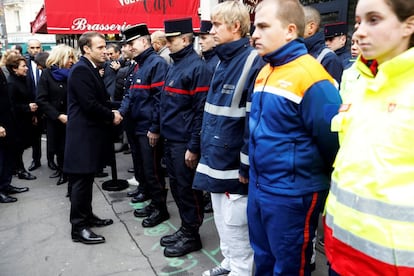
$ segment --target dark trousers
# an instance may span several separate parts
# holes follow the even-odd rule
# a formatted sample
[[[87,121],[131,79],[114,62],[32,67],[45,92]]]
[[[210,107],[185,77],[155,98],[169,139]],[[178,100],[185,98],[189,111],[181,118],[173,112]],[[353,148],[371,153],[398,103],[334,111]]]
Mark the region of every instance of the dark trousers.
[[[198,230],[202,223],[204,215],[203,210],[203,192],[201,191],[192,189],[192,184],[195,172],[195,170],[188,168],[185,163],[185,153],[187,149],[187,143],[178,143],[165,140],[165,158],[171,191],[178,208],[181,220],[182,226],[193,231],[198,233]]]
[[[140,193],[149,194],[148,187],[148,185],[146,185],[144,176],[140,165],[139,167],[138,161],[139,149],[135,142],[135,135],[134,131],[135,127],[135,123],[130,117],[126,117],[124,121],[124,129],[127,135],[128,142],[130,146],[133,165],[134,171],[134,175],[135,179],[139,182],[138,190]]]
[[[48,161],[52,161],[56,154],[58,167],[62,170],[63,166],[64,154],[65,143],[66,129],[66,125],[56,121],[48,120],[47,123],[47,141]]]
[[[300,275],[311,276],[310,258],[313,252],[313,240],[318,223],[319,214],[322,210],[328,191],[322,191],[300,196],[293,196],[279,195],[271,193],[266,190],[251,184],[249,188],[247,212],[249,229],[250,242],[254,251],[254,256],[256,268],[255,275],[266,276],[284,275],[288,276],[292,275]]]
[[[42,154],[41,149],[41,138],[43,130],[42,120],[39,120],[37,125],[36,126],[32,126],[32,144],[31,142],[32,150],[32,158],[34,162],[40,162]]]
[[[10,148],[1,146],[0,149],[0,192],[2,192],[6,190],[9,186],[10,185],[12,180],[14,159],[14,154]]]
[[[71,188],[70,200],[71,200],[70,218],[70,222],[72,225],[72,231],[76,231],[88,226],[88,220],[93,216],[92,209],[92,196],[94,177],[94,173],[89,174],[69,174],[68,176],[69,184]]]
[[[25,171],[26,170],[24,164],[23,160],[24,148],[20,146],[19,145],[13,153],[14,155],[14,170],[18,171],[17,172],[21,171]]]
[[[165,181],[161,166],[162,148],[162,143],[154,147],[150,147],[148,137],[145,135],[135,135],[133,141],[136,152],[135,156],[136,160],[136,164],[141,175],[143,183],[145,183],[146,187],[142,192],[148,192],[152,199],[152,203],[159,208],[166,208],[166,202]],[[141,186],[140,180],[139,180]]]

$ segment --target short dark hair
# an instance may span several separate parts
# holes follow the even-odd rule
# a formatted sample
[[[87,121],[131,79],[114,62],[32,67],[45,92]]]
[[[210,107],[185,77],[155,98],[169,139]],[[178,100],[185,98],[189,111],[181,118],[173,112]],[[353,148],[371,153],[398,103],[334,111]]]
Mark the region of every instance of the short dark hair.
[[[91,47],[92,42],[92,38],[97,37],[101,37],[99,38],[105,39],[105,36],[102,34],[98,32],[93,31],[90,31],[83,33],[80,37],[78,41],[78,45],[80,49],[82,55],[84,55],[85,54],[84,47],[85,46]]]
[[[121,51],[119,45],[115,43],[111,43],[107,45],[106,48],[106,49],[110,49],[113,48],[114,50],[114,52],[119,53]]]
[[[36,64],[41,66],[42,68],[46,68],[46,61],[49,56],[49,53],[47,52],[41,52],[37,54],[36,54],[34,58],[34,60]]]

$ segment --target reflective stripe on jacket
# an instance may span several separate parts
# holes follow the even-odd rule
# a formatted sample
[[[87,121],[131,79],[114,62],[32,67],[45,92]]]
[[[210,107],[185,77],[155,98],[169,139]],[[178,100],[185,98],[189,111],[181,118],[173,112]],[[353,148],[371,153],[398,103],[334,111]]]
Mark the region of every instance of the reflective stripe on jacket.
[[[359,59],[356,65],[361,75],[350,87],[358,90],[346,92],[346,101],[332,122],[332,129],[341,133],[341,146],[335,161],[332,186],[327,202],[325,236],[326,254],[334,270],[343,275],[414,275],[414,152],[412,144],[414,140],[414,61],[414,47],[400,55],[380,65],[375,77]]]

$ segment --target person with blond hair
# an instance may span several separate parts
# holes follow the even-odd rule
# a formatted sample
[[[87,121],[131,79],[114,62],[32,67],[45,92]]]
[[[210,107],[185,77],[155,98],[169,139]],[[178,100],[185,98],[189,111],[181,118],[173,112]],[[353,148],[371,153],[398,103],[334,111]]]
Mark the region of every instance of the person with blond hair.
[[[219,265],[203,272],[202,276],[225,275],[251,275],[253,270],[253,252],[249,242],[249,237],[246,212],[247,204],[248,176],[248,159],[247,155],[248,139],[244,134],[248,133],[247,126],[248,99],[251,94],[255,77],[264,63],[250,44],[248,35],[250,28],[250,18],[247,8],[240,2],[229,1],[218,4],[214,7],[211,14],[212,27],[210,33],[216,44],[215,51],[220,60],[216,68],[209,90],[204,110],[201,134],[201,157],[193,184],[194,188],[210,192],[215,224],[219,235],[221,252],[224,258]]]
[[[47,134],[48,150],[56,155],[58,168],[56,172],[56,177],[58,177],[57,186],[67,182],[67,177],[62,173],[64,154],[67,116],[67,78],[70,68],[77,60],[74,49],[69,46],[61,44],[53,48],[48,57],[38,84],[38,95],[36,101],[40,109],[47,117]]]

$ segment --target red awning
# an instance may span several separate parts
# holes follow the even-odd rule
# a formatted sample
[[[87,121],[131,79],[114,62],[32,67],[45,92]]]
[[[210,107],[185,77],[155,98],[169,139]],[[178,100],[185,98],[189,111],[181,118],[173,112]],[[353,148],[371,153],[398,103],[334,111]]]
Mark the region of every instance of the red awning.
[[[107,34],[111,33],[114,34],[118,33],[125,27],[141,23],[146,23],[150,30],[163,29],[163,20],[170,19],[188,17],[192,17],[193,21],[193,26],[195,29],[199,27],[199,20],[198,16],[199,0],[190,1],[186,0],[75,0],[67,1],[45,0],[45,4],[39,12],[35,19],[31,24],[32,33],[67,34],[80,34],[86,31],[97,31]]]

